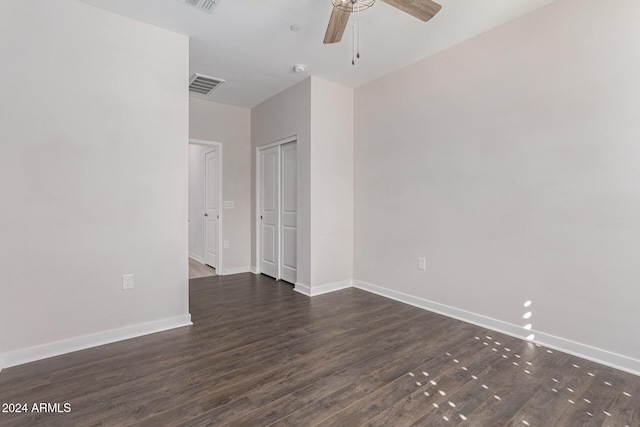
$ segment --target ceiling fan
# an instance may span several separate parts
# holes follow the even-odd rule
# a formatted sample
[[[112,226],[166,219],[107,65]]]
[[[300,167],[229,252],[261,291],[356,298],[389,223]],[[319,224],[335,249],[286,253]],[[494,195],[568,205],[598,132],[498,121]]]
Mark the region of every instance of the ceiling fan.
[[[349,18],[351,14],[368,8],[372,6],[375,0],[332,0],[334,8],[331,14],[324,40],[324,44],[328,44],[340,42],[345,31]],[[441,8],[441,5],[430,0],[381,0],[386,3],[411,15],[425,22],[435,16]]]

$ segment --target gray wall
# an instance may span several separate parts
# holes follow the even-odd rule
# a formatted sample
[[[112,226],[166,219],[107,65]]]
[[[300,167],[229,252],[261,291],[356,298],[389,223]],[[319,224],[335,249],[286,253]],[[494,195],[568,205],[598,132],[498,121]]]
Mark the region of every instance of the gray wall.
[[[223,239],[229,241],[229,248],[225,249],[220,245],[223,255],[223,273],[227,273],[241,270],[248,271],[250,266],[250,258],[251,202],[250,198],[251,186],[250,182],[251,170],[251,110],[212,102],[195,98],[190,98],[189,125],[189,138],[222,143],[223,197],[223,201],[234,201],[234,209],[220,209],[223,216]]]
[[[326,286],[331,284],[350,283],[353,277],[353,127],[353,89],[313,77],[311,87],[311,263],[311,286]]]
[[[255,174],[256,168],[255,147],[296,135],[298,159],[298,243],[297,252],[298,270],[297,289],[305,293],[325,292],[336,287],[350,287],[353,274],[353,89],[313,77],[304,81],[271,98],[252,109],[252,224],[255,224]],[[255,225],[252,225],[252,249],[255,247]],[[256,265],[255,249],[252,256],[252,266]]]
[[[515,325],[522,326],[523,302],[532,300],[532,329],[640,360],[640,341],[636,339],[640,315],[636,302],[640,299],[640,226],[640,126],[640,54],[640,3],[633,0],[606,2],[591,0],[563,0],[355,90],[355,279]],[[427,258],[427,271],[417,271],[418,256]]]
[[[308,78],[251,109],[251,142],[252,146],[251,159],[251,262],[252,267],[257,267],[256,240],[256,148],[262,145],[278,141],[293,136],[297,136],[297,182],[298,186],[297,211],[297,282],[307,285],[310,283],[311,272],[310,235],[310,155],[311,133],[311,78]]]
[[[184,87],[188,77],[188,38],[117,16],[72,0],[0,1],[0,93],[0,195],[3,207],[0,211],[0,357],[29,348],[155,322],[188,323],[187,236],[188,94]],[[122,274],[135,274],[135,289],[122,292]],[[116,331],[110,338],[123,338]],[[70,351],[63,345],[59,351]]]

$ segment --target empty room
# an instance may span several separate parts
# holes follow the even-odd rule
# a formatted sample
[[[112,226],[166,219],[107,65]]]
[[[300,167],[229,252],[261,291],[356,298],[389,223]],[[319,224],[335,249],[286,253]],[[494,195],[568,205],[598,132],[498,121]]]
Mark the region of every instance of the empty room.
[[[640,427],[640,83],[640,3],[634,0],[295,0],[0,0],[0,426],[565,426]]]

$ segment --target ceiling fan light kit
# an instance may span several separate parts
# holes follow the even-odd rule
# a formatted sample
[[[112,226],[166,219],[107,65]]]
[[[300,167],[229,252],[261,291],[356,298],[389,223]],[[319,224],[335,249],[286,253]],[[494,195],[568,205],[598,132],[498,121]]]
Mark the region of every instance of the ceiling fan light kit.
[[[341,41],[351,14],[355,12],[358,20],[353,24],[353,37],[352,64],[355,65],[355,59],[360,58],[359,47],[359,12],[369,8],[375,3],[375,0],[332,0],[333,8],[330,18],[324,40],[324,44],[328,44],[337,43]],[[381,0],[384,2],[400,10],[425,22],[429,20],[439,12],[441,5],[431,0]],[[356,55],[356,43],[358,47]]]
[[[358,12],[370,8],[375,2],[375,0],[332,0],[332,5],[333,3],[334,8],[338,8],[347,11],[352,12]]]

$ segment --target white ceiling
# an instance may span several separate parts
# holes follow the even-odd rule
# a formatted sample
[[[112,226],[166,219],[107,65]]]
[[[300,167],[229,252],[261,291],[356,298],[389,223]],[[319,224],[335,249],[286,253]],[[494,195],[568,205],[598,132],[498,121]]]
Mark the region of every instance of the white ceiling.
[[[250,108],[311,75],[352,87],[356,87],[431,55],[550,3],[555,0],[441,0],[442,10],[431,20],[425,23],[380,1],[360,15],[360,45],[361,59],[351,66],[351,26],[349,26],[341,43],[325,46],[322,42],[332,8],[331,0],[221,0],[212,15],[173,0],[79,0],[84,2],[131,18],[190,36],[190,72],[221,78],[227,81],[206,98],[216,102]],[[306,71],[297,75],[293,70],[293,65],[306,64]],[[303,30],[294,33],[289,27],[294,24],[300,25]]]

